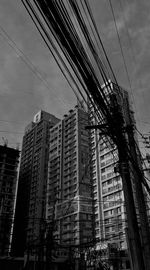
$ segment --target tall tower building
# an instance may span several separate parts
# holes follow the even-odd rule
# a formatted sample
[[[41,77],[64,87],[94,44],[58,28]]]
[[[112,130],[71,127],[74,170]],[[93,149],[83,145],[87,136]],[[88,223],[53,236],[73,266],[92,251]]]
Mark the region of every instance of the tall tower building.
[[[95,230],[97,241],[101,240],[105,240],[105,244],[114,244],[117,248],[126,249],[126,241],[125,228],[127,227],[126,220],[126,212],[124,198],[123,186],[121,177],[119,173],[118,166],[118,152],[116,147],[110,138],[110,144],[107,138],[103,135],[99,135],[100,131],[94,129],[90,131],[91,145],[93,155],[91,164],[92,166],[92,174],[94,203],[95,223]],[[120,103],[120,107],[122,111],[123,117],[127,125],[133,125],[134,121],[129,102],[128,92],[120,88],[121,93],[122,91],[122,96],[120,100],[118,95],[118,100]],[[90,103],[90,119],[91,125],[95,125],[99,124],[96,118],[93,117],[94,113],[92,106]],[[115,84],[111,83],[110,82],[111,92],[117,93],[118,89]]]
[[[17,171],[19,159],[19,150],[12,148],[6,146],[8,145],[1,146],[0,144],[0,256],[7,256],[9,253],[11,237],[12,227],[13,223],[14,209],[15,198],[17,179]]]
[[[18,188],[16,206],[14,228],[12,246],[12,254],[16,256],[24,256],[24,251],[30,248],[31,250],[34,245],[39,243],[43,228],[45,225],[45,213],[46,195],[47,177],[49,142],[50,128],[54,126],[59,120],[54,116],[48,113],[43,111],[39,111],[34,117],[33,121],[25,129],[25,133],[23,137],[21,160],[19,176]]]
[[[53,237],[57,243],[67,245],[79,245],[93,241],[93,209],[92,190],[90,174],[90,152],[89,131],[85,130],[85,128],[88,124],[88,114],[79,107],[77,106],[72,110],[70,110],[68,115],[64,115],[64,119],[50,129],[49,161],[48,176],[48,191],[47,218],[49,221],[50,227],[53,232]]]

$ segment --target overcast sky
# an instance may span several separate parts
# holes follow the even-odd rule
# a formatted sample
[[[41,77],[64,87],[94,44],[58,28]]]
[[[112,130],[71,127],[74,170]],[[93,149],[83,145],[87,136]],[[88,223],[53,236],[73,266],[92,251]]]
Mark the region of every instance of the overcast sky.
[[[0,0],[0,143],[2,143],[2,137],[8,138],[9,146],[14,146],[18,143],[21,143],[25,126],[32,120],[35,113],[42,109],[62,118],[65,113],[75,105],[76,100],[72,92],[36,29],[20,0]],[[112,0],[112,2],[115,13],[119,33],[132,88],[132,99],[136,116],[138,128],[142,133],[150,131],[150,55],[150,1],[146,0]],[[131,92],[120,49],[112,15],[108,0],[89,0],[97,26],[119,84],[126,88]]]

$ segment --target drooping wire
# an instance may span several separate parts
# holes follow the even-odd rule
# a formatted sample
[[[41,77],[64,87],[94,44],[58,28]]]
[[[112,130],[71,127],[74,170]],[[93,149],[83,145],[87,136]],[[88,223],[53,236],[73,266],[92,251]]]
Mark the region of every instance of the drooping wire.
[[[123,49],[120,36],[119,33],[118,27],[115,15],[114,10],[112,3],[112,0],[108,0],[109,2],[110,7],[113,18],[116,31],[118,40],[121,53],[122,57],[125,70],[128,82],[132,97],[134,105],[136,112],[137,115],[137,112],[135,100],[134,96],[133,91],[131,80],[129,74],[128,69],[125,58]],[[138,118],[138,115],[137,116]]]
[[[37,68],[31,61],[27,55],[18,47],[16,43],[5,30],[1,25],[0,28],[0,29],[2,33],[1,34],[2,37],[5,38],[6,41],[9,46],[16,52],[17,56],[21,57],[20,58],[26,65],[34,74],[37,78],[41,80],[41,82],[43,82],[47,89],[50,90],[48,81],[45,79],[41,73]],[[67,108],[66,104],[63,99],[60,99],[57,95],[57,99],[61,101],[61,104],[63,101],[63,103]],[[9,40],[10,42],[7,41]],[[3,32],[3,36],[2,34]]]

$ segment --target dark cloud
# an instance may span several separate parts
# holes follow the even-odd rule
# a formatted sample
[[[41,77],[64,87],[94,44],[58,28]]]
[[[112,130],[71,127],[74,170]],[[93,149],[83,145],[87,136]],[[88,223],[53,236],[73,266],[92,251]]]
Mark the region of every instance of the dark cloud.
[[[69,109],[74,105],[76,100],[68,85],[33,24],[21,2],[17,0],[0,0],[0,24],[9,36],[29,59],[27,59],[18,51],[16,47],[0,28],[0,117],[2,120],[17,121],[21,124],[12,123],[8,124],[0,122],[0,130],[19,131],[23,131],[26,124],[31,121],[33,116],[40,108],[48,111],[60,117]],[[146,0],[119,0],[112,1],[115,13],[117,25],[129,73],[134,95],[135,106],[141,119],[148,120],[150,115],[149,102],[150,95],[149,92],[150,78],[149,74],[150,66],[150,54],[149,50],[150,36],[149,26],[150,24],[150,3]],[[101,0],[93,0],[88,2],[90,2],[95,20],[116,75],[119,83],[125,87],[129,88],[129,84],[119,46],[113,19],[109,4],[109,1]],[[22,135],[8,135],[6,132],[5,136],[9,137],[12,142],[20,141]]]

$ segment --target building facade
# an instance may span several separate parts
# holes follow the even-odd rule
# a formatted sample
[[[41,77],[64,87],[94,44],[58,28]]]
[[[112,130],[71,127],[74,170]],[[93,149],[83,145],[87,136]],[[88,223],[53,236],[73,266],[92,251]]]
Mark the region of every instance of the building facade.
[[[118,164],[118,151],[116,147],[112,141],[110,137],[106,137],[105,134],[99,136],[100,131],[94,129],[90,131],[91,148],[92,154],[92,174],[94,203],[95,223],[95,228],[97,243],[103,241],[108,247],[108,244],[112,244],[120,249],[127,249],[125,229],[127,227],[126,220],[126,212],[124,198],[123,186],[121,177],[119,173]],[[111,81],[109,86],[106,90],[108,93],[108,98],[111,107],[110,93],[116,94],[123,118],[126,125],[133,125],[134,121],[129,104],[129,100],[128,93],[120,87],[121,95],[118,94],[118,87],[114,84]],[[99,124],[93,110],[92,104],[89,104],[89,114],[91,125],[95,125]],[[103,86],[105,92],[106,86]]]
[[[13,234],[12,249],[12,254],[16,256],[23,256],[25,251],[34,250],[41,240],[42,235],[44,230],[45,222],[45,210],[46,198],[47,176],[48,161],[49,139],[49,135],[50,128],[56,124],[59,120],[54,116],[44,111],[40,111],[35,115],[33,121],[25,129],[25,133],[23,137],[21,160],[19,176],[18,188],[16,206],[14,228]]]
[[[94,212],[95,218],[95,233],[97,254],[99,254],[99,250],[101,250],[101,260],[108,263],[113,269],[130,269],[129,256],[127,246],[127,241],[126,229],[128,228],[126,210],[123,186],[123,182],[119,172],[120,170],[118,151],[110,135],[104,132],[104,128],[105,124],[103,122],[102,129],[90,129],[91,153],[92,153],[91,168],[91,175],[93,186]],[[128,92],[110,81],[107,87],[104,84],[102,87],[106,94],[110,112],[113,114],[113,118],[117,126],[117,121],[122,121],[123,125],[127,142],[130,144],[128,130],[126,133],[126,126],[134,130],[135,122],[134,117],[129,98]],[[89,113],[90,125],[98,125],[102,124],[98,120],[92,105],[93,104],[89,103]],[[130,175],[132,182],[132,189],[134,196],[136,210],[138,216],[138,211],[135,193],[134,183],[133,166],[129,161]],[[136,141],[136,133],[133,134]]]
[[[77,105],[73,110],[70,110],[68,115],[65,115],[63,120],[50,129],[50,141],[49,156],[48,183],[47,214],[47,218],[50,224],[54,224],[51,228],[53,231],[53,238],[56,242],[66,246],[74,245],[78,246],[83,244],[92,242],[94,238],[93,236],[94,232],[93,228],[93,208],[92,189],[90,173],[90,150],[89,131],[85,130],[85,128],[88,124],[88,114],[85,112]]]
[[[8,256],[10,249],[11,236],[12,230],[14,211],[15,195],[16,191],[17,177],[17,171],[19,160],[19,150],[12,148],[6,146],[8,145],[1,146],[0,144],[0,256]]]

